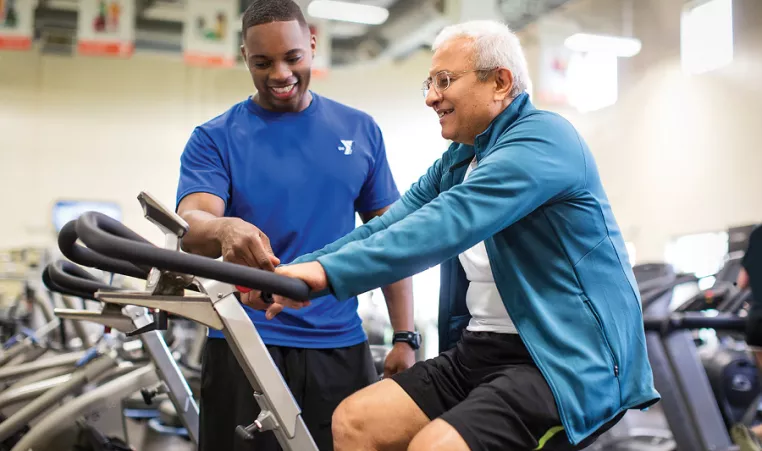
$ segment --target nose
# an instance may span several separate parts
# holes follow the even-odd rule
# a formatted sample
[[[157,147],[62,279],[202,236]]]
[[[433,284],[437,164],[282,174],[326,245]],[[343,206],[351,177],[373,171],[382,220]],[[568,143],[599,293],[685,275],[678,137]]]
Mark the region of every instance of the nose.
[[[441,102],[442,98],[441,94],[432,86],[429,90],[425,98],[425,102],[427,106],[431,107],[436,109],[436,106]]]
[[[280,62],[273,64],[271,73],[270,78],[275,81],[284,82],[288,80],[292,75],[293,73],[285,62]]]

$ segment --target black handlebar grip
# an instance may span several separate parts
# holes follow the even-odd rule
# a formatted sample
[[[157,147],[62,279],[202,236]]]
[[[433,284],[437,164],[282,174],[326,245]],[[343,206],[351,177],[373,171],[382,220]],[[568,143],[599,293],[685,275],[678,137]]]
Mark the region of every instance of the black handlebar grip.
[[[714,317],[709,317],[695,311],[696,314],[673,314],[669,316],[649,317],[644,317],[644,329],[648,331],[658,331],[665,334],[678,330],[685,330],[706,328],[726,332],[744,332],[746,325],[746,319],[736,315],[722,315]]]
[[[53,282],[60,286],[82,292],[94,293],[99,290],[110,291],[114,291],[116,288],[102,282],[82,268],[70,262],[62,260],[59,260],[48,266],[49,275]]]
[[[91,249],[108,256],[137,264],[148,265],[164,270],[174,271],[281,295],[299,301],[309,300],[310,292],[309,286],[301,280],[287,277],[266,271],[226,262],[222,262],[206,257],[164,249],[131,238],[136,234],[120,222],[99,212],[86,212],[77,220],[76,229],[79,238]]]
[[[76,230],[76,226],[77,220],[73,220],[64,225],[59,234],[58,240],[58,244],[61,251],[67,258],[74,262],[84,266],[96,268],[106,271],[125,275],[141,279],[147,279],[149,273],[151,268],[134,264],[129,262],[108,257],[78,244],[75,243],[79,237]],[[138,235],[134,234],[137,239],[149,243]]]
[[[42,279],[43,283],[50,291],[57,292],[64,295],[74,296],[79,298],[95,300],[93,292],[82,291],[62,286],[54,282],[51,278],[49,272],[51,265],[47,265],[42,274]]]

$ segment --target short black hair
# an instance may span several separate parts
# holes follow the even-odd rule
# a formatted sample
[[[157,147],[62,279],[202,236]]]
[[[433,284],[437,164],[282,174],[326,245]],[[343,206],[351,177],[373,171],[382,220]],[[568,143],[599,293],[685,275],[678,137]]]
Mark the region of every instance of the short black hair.
[[[252,0],[244,12],[242,19],[242,31],[244,38],[249,27],[275,22],[297,21],[303,28],[309,28],[300,7],[292,0]]]

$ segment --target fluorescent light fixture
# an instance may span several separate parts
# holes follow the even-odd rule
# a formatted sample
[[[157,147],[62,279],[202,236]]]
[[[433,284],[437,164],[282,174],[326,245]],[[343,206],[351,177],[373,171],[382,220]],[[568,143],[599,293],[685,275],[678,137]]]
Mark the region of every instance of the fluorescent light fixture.
[[[599,35],[584,33],[576,33],[565,40],[565,46],[574,51],[583,53],[592,52],[613,54],[618,57],[631,57],[639,53],[641,49],[641,43],[639,39],[626,37]]]
[[[326,0],[314,0],[308,6],[308,14],[313,17],[330,20],[342,21],[372,25],[378,25],[383,23],[388,19],[389,13],[387,9],[375,6],[340,1]]]
[[[732,12],[732,0],[711,0],[699,2],[691,2],[684,7],[681,18],[681,59],[683,71],[689,74],[699,74],[718,69],[729,64],[733,59],[733,35]]]

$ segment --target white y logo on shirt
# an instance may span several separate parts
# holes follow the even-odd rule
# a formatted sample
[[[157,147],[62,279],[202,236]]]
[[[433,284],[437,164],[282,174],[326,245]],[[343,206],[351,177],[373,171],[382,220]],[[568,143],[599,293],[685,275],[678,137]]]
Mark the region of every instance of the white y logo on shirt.
[[[346,155],[351,155],[353,151],[352,146],[353,148],[353,140],[340,140],[343,145],[338,147],[338,150],[343,152],[345,156]]]

